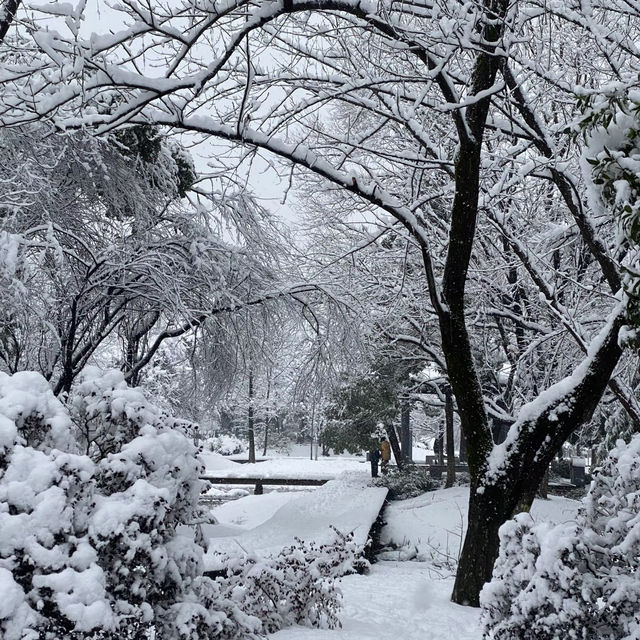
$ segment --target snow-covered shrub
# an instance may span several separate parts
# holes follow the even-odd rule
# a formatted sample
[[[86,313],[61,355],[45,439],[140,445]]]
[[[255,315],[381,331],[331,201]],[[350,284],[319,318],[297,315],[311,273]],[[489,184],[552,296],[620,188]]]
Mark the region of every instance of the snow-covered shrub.
[[[5,640],[22,640],[28,638],[56,639],[71,637],[71,632],[88,633],[95,629],[112,630],[115,626],[115,617],[110,605],[105,572],[98,564],[96,550],[92,547],[87,532],[89,526],[91,497],[93,493],[93,464],[88,457],[54,451],[49,454],[27,447],[16,445],[0,485],[0,627],[0,636]]]
[[[220,580],[225,595],[236,602],[242,611],[261,619],[263,632],[270,633],[294,624],[323,628],[334,628],[341,625],[337,616],[340,605],[341,595],[335,584],[335,580],[344,575],[358,571],[362,562],[359,550],[353,539],[353,534],[344,534],[334,529],[336,536],[333,542],[321,545],[296,539],[295,544],[285,548],[274,558],[260,559],[250,555],[239,558],[226,558],[227,576]]]
[[[247,452],[248,445],[235,436],[228,434],[222,434],[220,435],[211,437],[204,440],[202,446],[205,451],[211,451],[226,456],[236,455]]]
[[[86,453],[96,460],[101,460],[110,453],[119,451],[123,445],[138,436],[144,426],[149,425],[165,430],[173,429],[189,436],[192,423],[174,418],[147,400],[141,389],[128,386],[121,371],[113,369],[103,370],[93,367],[86,367],[72,389],[68,403],[72,419],[77,431],[77,435]]]
[[[119,453],[110,454],[97,465],[96,480],[100,493],[96,498],[90,526],[90,538],[97,551],[100,564],[107,573],[109,591],[113,598],[113,606],[123,624],[122,630],[131,630],[132,626],[139,625],[143,628],[152,625],[159,631],[166,621],[171,622],[166,612],[185,600],[191,609],[191,583],[202,574],[202,548],[188,537],[179,535],[179,524],[192,524],[198,515],[199,475],[201,468],[195,457],[195,448],[180,432],[160,430],[150,425],[143,426],[139,436],[123,446]]]
[[[486,585],[481,596],[486,637],[498,640],[540,640],[563,639],[636,640],[640,635],[640,434],[627,447],[620,441],[604,463],[579,511],[575,522],[552,526],[534,523],[528,515],[522,514],[500,529],[501,548],[491,582]]]
[[[202,576],[203,549],[183,525],[197,523],[202,517],[198,504],[202,483],[199,478],[203,471],[195,445],[183,434],[183,424],[148,402],[141,390],[127,387],[121,372],[88,368],[71,396],[73,416],[77,423],[90,426],[88,442],[95,457],[99,456],[95,476],[98,491],[88,533],[107,577],[107,585],[121,634],[134,634],[153,627],[156,637],[164,639],[205,637],[210,634],[221,638],[250,637],[260,626],[258,621],[242,614],[220,594],[218,586]]]
[[[385,476],[379,477],[371,482],[376,486],[380,486],[388,488],[388,499],[393,500],[403,500],[418,496],[441,487],[442,483],[432,478],[424,471],[412,465],[408,465],[400,471],[392,471]]]
[[[125,388],[119,373],[91,371],[82,381],[74,397],[74,415],[90,416],[101,435],[112,434],[116,440],[113,451],[98,461],[56,448],[70,446],[71,421],[65,407],[53,396],[45,380],[37,374],[0,375],[0,511],[0,636],[5,640],[114,639],[141,637],[152,630],[158,640],[194,640],[205,637],[251,639],[260,630],[260,621],[241,612],[233,601],[224,597],[218,584],[202,575],[203,550],[187,526],[197,518],[201,468],[194,445],[172,426],[172,420],[147,403],[140,390]]]

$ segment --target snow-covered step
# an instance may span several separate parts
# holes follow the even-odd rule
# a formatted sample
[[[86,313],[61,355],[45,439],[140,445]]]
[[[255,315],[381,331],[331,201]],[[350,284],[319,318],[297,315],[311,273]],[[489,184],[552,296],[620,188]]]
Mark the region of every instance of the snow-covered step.
[[[332,526],[344,534],[353,532],[355,541],[363,550],[368,540],[369,533],[383,506],[387,493],[387,488],[368,486],[369,478],[363,473],[346,473],[312,491],[302,492],[281,506],[265,521],[251,529],[231,528],[226,525],[204,525],[202,531],[209,544],[204,562],[207,571],[220,569],[220,557],[226,554],[238,555],[239,551],[264,557],[276,554],[283,548],[295,543],[296,538],[321,544],[330,542],[336,537]]]

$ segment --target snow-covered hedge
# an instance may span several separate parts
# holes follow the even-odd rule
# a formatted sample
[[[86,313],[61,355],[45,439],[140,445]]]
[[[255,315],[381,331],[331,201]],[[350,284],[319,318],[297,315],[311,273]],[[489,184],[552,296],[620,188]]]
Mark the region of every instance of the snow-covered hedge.
[[[185,639],[205,637],[249,637],[261,627],[257,619],[237,614],[237,606],[222,596],[218,585],[202,576],[203,549],[190,537],[179,533],[179,524],[193,522],[198,515],[200,464],[190,440],[172,428],[172,421],[147,402],[140,390],[127,388],[120,373],[90,370],[74,392],[73,415],[91,419],[94,434],[110,447],[111,452],[96,460],[73,451],[72,423],[66,408],[53,396],[46,381],[37,374],[19,373],[10,377],[0,373],[0,449],[3,460],[0,472],[0,636],[5,640],[138,637],[153,627],[159,639]]]
[[[555,526],[534,523],[529,515],[521,514],[500,529],[501,548],[491,582],[486,585],[481,596],[486,637],[498,640],[537,640],[597,638],[601,640],[636,640],[640,635],[640,434],[627,445],[620,441],[604,463],[578,513],[576,521]]]

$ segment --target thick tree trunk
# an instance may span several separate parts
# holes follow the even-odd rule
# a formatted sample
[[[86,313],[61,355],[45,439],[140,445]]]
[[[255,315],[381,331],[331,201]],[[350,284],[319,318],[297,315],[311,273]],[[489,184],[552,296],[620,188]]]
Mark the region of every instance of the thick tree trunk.
[[[499,548],[498,529],[511,515],[496,495],[498,491],[497,487],[493,488],[492,494],[479,494],[472,484],[472,491],[469,504],[468,527],[458,565],[452,597],[453,601],[459,604],[473,606],[479,606],[479,594],[484,584],[490,579]]]

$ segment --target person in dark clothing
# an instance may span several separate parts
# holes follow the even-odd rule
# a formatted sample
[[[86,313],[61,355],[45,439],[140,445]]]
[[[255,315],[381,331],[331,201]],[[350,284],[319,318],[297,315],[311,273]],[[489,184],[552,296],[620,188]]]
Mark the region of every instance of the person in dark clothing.
[[[369,453],[369,459],[371,466],[371,474],[373,478],[378,477],[378,466],[380,457],[380,453],[379,449],[372,449]]]

